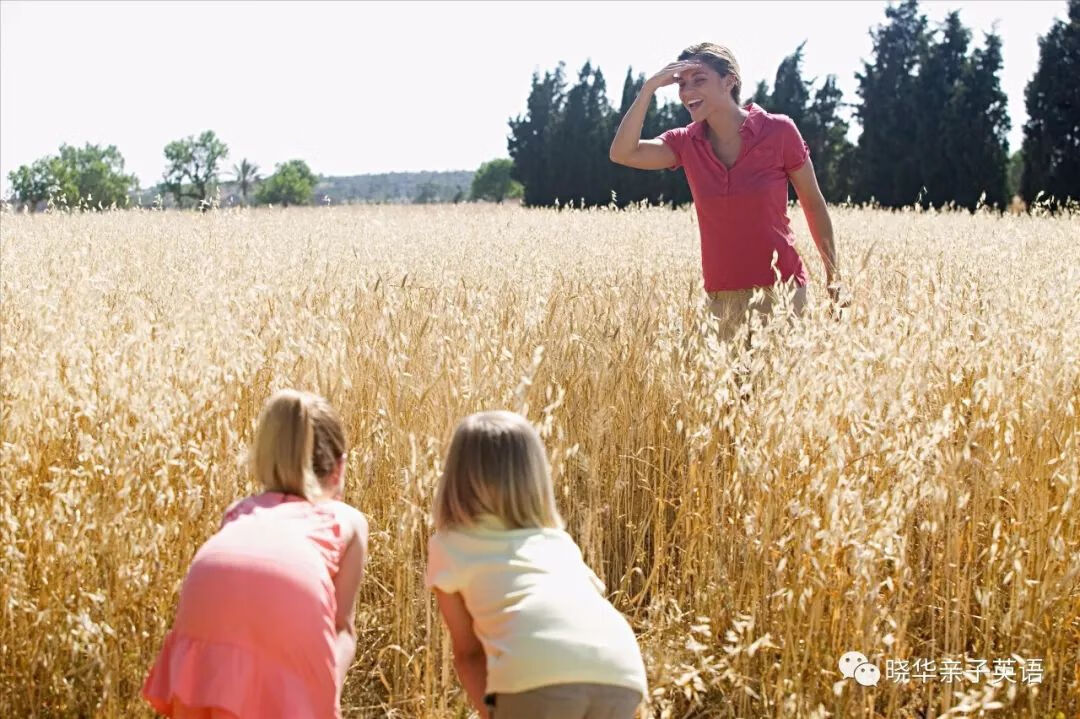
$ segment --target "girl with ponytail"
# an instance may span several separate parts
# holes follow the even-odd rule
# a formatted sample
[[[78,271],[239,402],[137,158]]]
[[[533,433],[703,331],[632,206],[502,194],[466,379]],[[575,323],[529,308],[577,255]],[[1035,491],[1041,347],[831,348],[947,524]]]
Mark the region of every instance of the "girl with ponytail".
[[[221,528],[197,552],[182,584],[175,620],[142,690],[143,697],[160,714],[181,719],[321,719],[340,716],[339,700],[344,677],[355,653],[354,602],[367,558],[368,522],[359,511],[342,502],[346,445],[342,422],[324,398],[286,389],[272,396],[262,411],[249,457],[250,470],[264,491],[236,502],[225,514]]]

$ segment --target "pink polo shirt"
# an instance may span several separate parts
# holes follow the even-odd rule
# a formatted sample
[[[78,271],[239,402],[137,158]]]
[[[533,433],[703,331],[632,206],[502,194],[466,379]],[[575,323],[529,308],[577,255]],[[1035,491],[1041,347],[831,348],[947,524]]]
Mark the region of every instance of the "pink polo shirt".
[[[713,292],[774,285],[775,279],[771,265],[773,251],[777,252],[777,265],[782,281],[792,280],[801,287],[807,283],[807,274],[797,251],[787,215],[788,174],[802,166],[809,156],[809,150],[792,120],[784,115],[766,113],[759,105],[751,103],[744,108],[750,112],[739,130],[743,147],[730,171],[717,159],[708,139],[704,121],[665,131],[658,137],[676,154],[677,160],[671,169],[683,166],[692,194],[699,223],[705,291]]]

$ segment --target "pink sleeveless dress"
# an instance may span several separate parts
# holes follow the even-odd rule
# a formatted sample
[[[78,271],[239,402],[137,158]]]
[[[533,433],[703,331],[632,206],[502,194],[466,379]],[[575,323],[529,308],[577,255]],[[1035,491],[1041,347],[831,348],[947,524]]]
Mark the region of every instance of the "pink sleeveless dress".
[[[333,580],[344,548],[340,524],[331,502],[313,503],[297,497],[274,492],[247,498],[226,513],[221,529],[198,550],[183,583],[174,624],[143,687],[142,695],[158,712],[167,716],[234,716],[240,719],[324,719],[340,717],[334,655],[336,598]]]

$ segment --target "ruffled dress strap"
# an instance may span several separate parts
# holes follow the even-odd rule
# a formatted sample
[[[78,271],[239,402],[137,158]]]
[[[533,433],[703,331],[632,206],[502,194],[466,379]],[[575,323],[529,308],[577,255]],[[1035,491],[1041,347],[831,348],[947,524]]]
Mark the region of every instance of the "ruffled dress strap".
[[[331,577],[336,577],[339,570],[341,558],[345,549],[345,539],[347,534],[342,524],[342,518],[331,500],[322,502],[308,503],[309,513],[311,519],[308,537],[320,552],[325,562]]]

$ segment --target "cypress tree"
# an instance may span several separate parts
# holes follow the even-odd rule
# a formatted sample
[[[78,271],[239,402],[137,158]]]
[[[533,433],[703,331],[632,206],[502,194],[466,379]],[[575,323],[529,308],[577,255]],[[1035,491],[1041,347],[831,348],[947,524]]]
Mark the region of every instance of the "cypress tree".
[[[1080,0],[1068,0],[1068,20],[1055,22],[1048,33],[1039,40],[1039,66],[1024,92],[1028,119],[1024,126],[1023,153],[1024,166],[1020,183],[1022,197],[1030,204],[1041,191],[1059,200],[1067,198],[1080,199],[1080,84],[1076,78],[1080,76]]]
[[[772,92],[769,98],[768,111],[786,115],[792,119],[797,127],[803,127],[810,96],[809,83],[803,80],[801,69],[804,41],[796,49],[793,53],[784,58],[778,67]]]
[[[856,175],[855,197],[860,200],[874,198],[883,205],[894,207],[915,201],[921,186],[919,162],[923,159],[916,150],[918,135],[912,116],[920,109],[913,103],[917,94],[914,72],[926,42],[926,18],[919,13],[917,0],[905,0],[899,5],[886,8],[886,23],[872,30],[873,60],[863,63],[863,71],[856,74],[861,102],[856,111],[863,129],[858,141],[855,167]]]
[[[564,65],[560,63],[554,72],[546,72],[542,80],[537,72],[533,74],[531,91],[527,103],[527,113],[525,117],[518,117],[510,121],[511,134],[508,140],[508,152],[514,163],[513,179],[525,186],[523,201],[526,206],[544,206],[552,204],[556,196],[556,179],[551,154],[554,144],[556,126],[565,101]]]
[[[845,201],[852,191],[851,177],[854,147],[847,137],[850,125],[839,115],[842,104],[842,92],[836,85],[835,75],[829,75],[815,94],[813,101],[806,112],[804,138],[808,145],[819,185],[826,200],[830,202]]]
[[[951,124],[956,118],[950,116],[950,105],[965,74],[970,33],[960,22],[959,13],[954,11],[948,14],[940,29],[941,41],[928,38],[921,55],[914,99],[915,110],[909,119],[915,126],[917,141],[911,151],[917,151],[921,159],[922,206],[941,206],[953,199],[957,188],[956,133],[963,130]]]
[[[985,204],[1003,209],[1007,201],[1006,190],[1008,159],[1007,131],[1011,128],[1007,112],[1007,98],[1001,89],[998,75],[1002,66],[1001,38],[994,33],[986,34],[984,47],[975,50],[965,63],[963,75],[956,84],[947,109],[944,134],[947,139],[944,156],[951,167],[948,197],[962,207],[974,209],[985,192]]]

